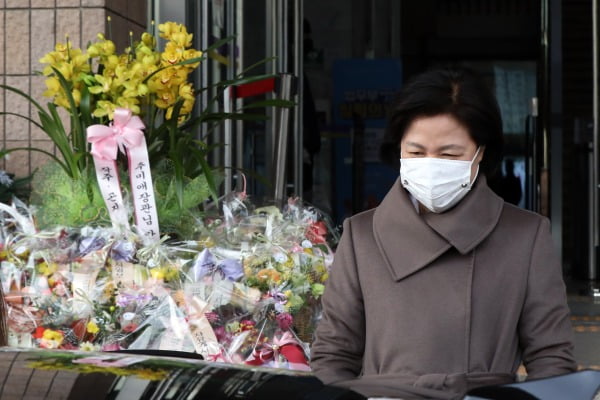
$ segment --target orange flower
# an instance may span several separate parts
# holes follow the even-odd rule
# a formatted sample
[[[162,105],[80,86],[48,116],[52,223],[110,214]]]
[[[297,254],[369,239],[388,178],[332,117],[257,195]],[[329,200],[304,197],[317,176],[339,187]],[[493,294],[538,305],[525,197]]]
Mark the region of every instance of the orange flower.
[[[275,283],[279,283],[281,280],[281,275],[277,270],[270,268],[266,268],[259,270],[256,276],[259,280],[264,281],[270,281]]]

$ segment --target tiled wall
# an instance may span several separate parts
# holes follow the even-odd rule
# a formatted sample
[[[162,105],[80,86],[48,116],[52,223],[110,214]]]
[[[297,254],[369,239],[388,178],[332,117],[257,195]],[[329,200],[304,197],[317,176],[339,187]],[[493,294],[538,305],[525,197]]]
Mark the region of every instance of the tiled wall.
[[[0,83],[17,88],[29,94],[44,107],[48,100],[41,95],[45,89],[44,78],[35,74],[43,68],[38,59],[53,49],[56,42],[64,42],[67,34],[74,47],[81,47],[94,40],[98,32],[107,33],[107,16],[111,17],[111,32],[118,49],[122,50],[128,43],[130,30],[137,38],[146,25],[147,0],[0,0]],[[44,132],[25,119],[10,115],[0,115],[0,148],[33,147],[54,152],[53,145]],[[48,157],[38,152],[18,151],[10,154],[8,159],[0,160],[0,169],[4,169],[20,177],[28,175],[47,161]],[[37,120],[35,109],[28,101],[9,91],[0,89],[0,112],[17,113]]]

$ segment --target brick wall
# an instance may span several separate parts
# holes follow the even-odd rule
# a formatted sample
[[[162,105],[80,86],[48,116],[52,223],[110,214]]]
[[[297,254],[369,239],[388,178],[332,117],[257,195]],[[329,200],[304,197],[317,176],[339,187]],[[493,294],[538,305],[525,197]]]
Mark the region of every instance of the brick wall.
[[[29,94],[37,101],[43,105],[49,100],[41,95],[45,89],[44,78],[35,73],[43,68],[38,59],[53,49],[56,42],[64,42],[67,34],[74,47],[84,47],[88,42],[93,41],[99,31],[108,34],[107,17],[111,16],[111,29],[112,37],[120,51],[127,45],[130,30],[137,38],[146,25],[147,0],[0,0],[0,83],[17,88]],[[53,152],[53,145],[44,132],[26,120],[15,116],[0,116],[0,148],[9,148],[30,146]],[[16,174],[17,178],[28,175],[47,161],[48,157],[38,152],[19,151],[11,153],[9,159],[0,160],[0,168]],[[0,111],[26,115],[37,120],[35,111],[28,101],[10,91],[0,90]]]

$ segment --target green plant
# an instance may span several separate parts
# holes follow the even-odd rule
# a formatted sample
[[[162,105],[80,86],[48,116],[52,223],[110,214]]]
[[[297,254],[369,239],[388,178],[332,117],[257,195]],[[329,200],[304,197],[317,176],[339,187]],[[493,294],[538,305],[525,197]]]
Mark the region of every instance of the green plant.
[[[244,113],[222,113],[215,110],[223,89],[228,86],[262,79],[266,76],[246,76],[248,69],[234,79],[219,82],[212,86],[195,89],[189,78],[191,72],[198,67],[219,47],[233,39],[227,37],[201,52],[192,48],[192,36],[183,25],[171,22],[158,25],[160,36],[166,40],[164,50],[158,50],[155,36],[147,32],[121,54],[117,53],[113,42],[99,33],[97,41],[88,45],[85,51],[72,47],[70,41],[56,44],[55,49],[39,60],[46,65],[42,72],[47,78],[45,95],[52,99],[45,109],[29,95],[15,88],[5,85],[0,86],[27,99],[37,110],[37,119],[10,112],[0,113],[24,118],[45,132],[58,149],[58,156],[41,149],[27,147],[4,149],[0,155],[19,150],[39,151],[50,157],[88,198],[90,204],[98,204],[98,196],[89,145],[85,139],[88,126],[109,123],[116,108],[127,108],[144,121],[146,141],[151,164],[156,172],[157,198],[163,202],[159,207],[159,220],[173,220],[173,215],[183,216],[187,211],[195,209],[210,198],[217,200],[220,175],[217,168],[209,165],[208,156],[216,145],[209,146],[205,139],[215,127],[226,119],[265,119],[264,115]],[[217,94],[199,115],[191,114],[197,94],[216,87]],[[294,103],[268,99],[255,105],[262,106],[290,107]],[[42,190],[33,190],[36,194],[32,199],[43,204],[49,196]],[[68,130],[58,112],[59,107],[68,111],[70,122]],[[203,188],[197,193],[193,193],[185,187],[190,186]],[[197,131],[206,126],[206,131],[200,139]],[[53,223],[63,223],[68,221],[57,220]],[[82,200],[78,194],[77,204]]]

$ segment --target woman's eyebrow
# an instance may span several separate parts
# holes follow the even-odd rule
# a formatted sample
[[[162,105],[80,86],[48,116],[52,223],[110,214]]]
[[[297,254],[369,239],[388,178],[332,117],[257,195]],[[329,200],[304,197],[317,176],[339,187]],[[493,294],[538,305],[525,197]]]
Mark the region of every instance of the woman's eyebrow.
[[[436,149],[437,151],[458,150],[464,151],[466,148],[465,146],[457,144],[449,144],[447,145],[443,145]],[[405,146],[411,146],[420,149],[425,149],[426,147],[421,144],[414,142],[409,142],[406,142]]]
[[[466,147],[461,145],[455,144],[448,144],[450,145],[445,145],[440,147],[438,150],[438,151],[455,150],[459,150],[463,151],[466,150]]]
[[[418,143],[414,142],[406,142],[407,147],[408,146],[411,146],[416,147],[420,149],[425,149],[425,146],[422,145]]]

